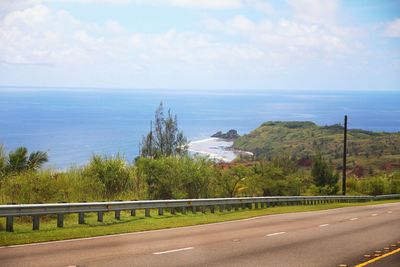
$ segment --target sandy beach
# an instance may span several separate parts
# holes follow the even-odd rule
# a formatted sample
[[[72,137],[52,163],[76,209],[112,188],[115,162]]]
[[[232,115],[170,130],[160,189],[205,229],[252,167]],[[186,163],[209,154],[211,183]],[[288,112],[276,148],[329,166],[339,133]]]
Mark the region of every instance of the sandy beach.
[[[231,148],[233,141],[229,141],[224,139],[216,138],[208,138],[194,141],[190,141],[188,145],[188,150],[190,154],[204,156],[217,161],[227,162],[231,162],[238,156],[244,152],[235,150]],[[250,153],[249,151],[245,153]]]

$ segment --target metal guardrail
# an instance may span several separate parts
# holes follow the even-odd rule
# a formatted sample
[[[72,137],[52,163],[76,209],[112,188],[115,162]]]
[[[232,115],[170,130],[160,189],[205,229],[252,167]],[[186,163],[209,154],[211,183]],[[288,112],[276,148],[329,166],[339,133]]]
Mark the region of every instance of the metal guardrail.
[[[150,209],[158,209],[158,215],[163,215],[165,209],[169,209],[170,213],[174,215],[177,210],[185,214],[188,208],[194,213],[198,211],[204,212],[208,209],[213,214],[217,206],[222,213],[225,209],[229,211],[233,209],[237,210],[241,209],[262,208],[280,205],[313,205],[322,203],[343,202],[363,202],[376,200],[393,199],[400,199],[400,194],[395,194],[391,195],[369,196],[290,196],[256,197],[226,198],[196,199],[153,200],[137,201],[127,201],[67,203],[37,204],[26,204],[0,205],[0,217],[6,217],[6,231],[13,232],[13,221],[14,217],[23,216],[32,216],[33,230],[39,230],[40,216],[55,214],[57,215],[57,227],[64,227],[64,214],[78,213],[78,224],[85,224],[84,213],[97,212],[97,218],[99,222],[103,222],[103,212],[115,212],[115,218],[120,220],[120,211],[131,211],[131,216],[136,216],[136,209],[144,209],[146,217],[150,217]]]

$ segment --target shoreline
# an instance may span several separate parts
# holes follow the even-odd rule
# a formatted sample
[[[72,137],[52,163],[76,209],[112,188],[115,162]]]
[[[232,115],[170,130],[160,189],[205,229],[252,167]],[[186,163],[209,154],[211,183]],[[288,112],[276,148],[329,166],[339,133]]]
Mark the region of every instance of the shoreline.
[[[246,151],[237,150],[232,147],[234,141],[221,138],[213,137],[203,139],[190,141],[187,146],[188,146],[188,152],[194,155],[202,155],[211,159],[227,163],[231,162],[241,155],[248,155],[252,157],[253,153]]]

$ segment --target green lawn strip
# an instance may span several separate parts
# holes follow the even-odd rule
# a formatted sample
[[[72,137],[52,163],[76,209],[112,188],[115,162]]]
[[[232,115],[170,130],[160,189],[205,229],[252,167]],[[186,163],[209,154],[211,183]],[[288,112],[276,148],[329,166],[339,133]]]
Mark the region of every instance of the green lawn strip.
[[[14,232],[10,233],[4,231],[5,222],[5,218],[0,218],[0,224],[3,228],[0,233],[0,245],[12,245],[51,241],[107,235],[169,228],[196,225],[234,220],[243,219],[257,216],[295,212],[314,211],[344,207],[370,205],[397,202],[396,200],[386,200],[384,201],[379,201],[359,203],[334,203],[304,206],[282,206],[270,208],[234,211],[217,212],[213,214],[208,211],[204,214],[200,212],[193,214],[188,211],[187,214],[176,213],[175,215],[165,212],[163,216],[158,216],[156,210],[152,210],[150,218],[145,218],[143,211],[138,211],[136,217],[131,217],[129,212],[121,212],[121,220],[114,220],[114,212],[104,213],[104,223],[98,222],[96,213],[85,213],[85,225],[79,225],[78,222],[77,214],[65,215],[64,228],[56,228],[56,218],[41,218],[40,231],[32,231],[32,224],[30,218],[15,218],[14,227]]]

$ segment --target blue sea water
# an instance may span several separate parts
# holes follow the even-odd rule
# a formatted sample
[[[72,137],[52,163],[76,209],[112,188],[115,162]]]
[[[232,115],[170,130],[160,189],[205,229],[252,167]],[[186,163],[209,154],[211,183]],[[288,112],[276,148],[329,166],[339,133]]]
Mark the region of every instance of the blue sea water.
[[[0,88],[0,143],[4,144],[8,151],[20,146],[25,146],[32,150],[41,150],[48,151],[50,160],[49,165],[55,168],[66,168],[72,164],[84,164],[94,153],[110,155],[121,153],[131,160],[138,154],[139,143],[143,135],[147,133],[156,108],[162,100],[165,107],[171,109],[172,113],[177,114],[179,126],[190,140],[205,139],[217,131],[226,131],[233,128],[241,134],[247,133],[265,121],[276,120],[310,120],[322,126],[342,122],[344,113],[349,116],[349,128],[359,128],[376,131],[400,132],[400,92],[322,92],[226,91],[208,91],[130,90],[102,89],[80,90],[42,89]]]

